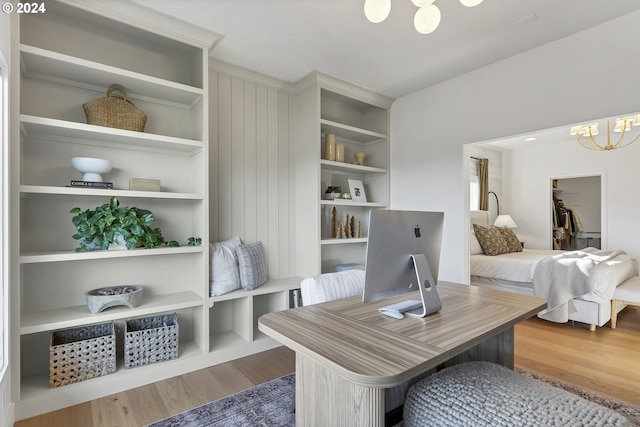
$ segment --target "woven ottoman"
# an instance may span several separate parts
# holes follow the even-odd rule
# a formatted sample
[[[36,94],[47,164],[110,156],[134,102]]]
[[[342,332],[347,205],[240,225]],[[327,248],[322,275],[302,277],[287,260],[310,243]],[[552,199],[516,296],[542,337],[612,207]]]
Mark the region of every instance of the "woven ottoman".
[[[447,368],[420,381],[411,387],[407,395],[404,407],[404,426],[439,426],[510,426],[629,426],[628,420],[616,412],[588,401],[574,394],[526,377],[499,365],[488,362],[470,362]]]

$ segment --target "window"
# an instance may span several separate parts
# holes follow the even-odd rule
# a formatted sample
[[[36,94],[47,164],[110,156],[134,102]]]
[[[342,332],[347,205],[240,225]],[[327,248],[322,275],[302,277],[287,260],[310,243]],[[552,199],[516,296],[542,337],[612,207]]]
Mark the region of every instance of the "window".
[[[470,175],[469,179],[470,183],[470,210],[478,210],[480,206],[480,198],[479,173],[478,171],[479,167],[478,160],[471,158],[470,161]]]

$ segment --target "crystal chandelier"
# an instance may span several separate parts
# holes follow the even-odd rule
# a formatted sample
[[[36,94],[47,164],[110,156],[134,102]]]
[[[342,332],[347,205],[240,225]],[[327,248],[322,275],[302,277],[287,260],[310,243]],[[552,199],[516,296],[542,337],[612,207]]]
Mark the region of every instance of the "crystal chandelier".
[[[411,0],[413,4],[419,8],[414,17],[414,25],[417,31],[422,34],[428,34],[434,31],[439,25],[441,18],[441,14],[440,10],[434,3],[435,0]],[[391,5],[391,0],[365,0],[364,7],[364,12],[366,17],[370,22],[377,23],[384,21],[390,13]],[[459,0],[463,5],[468,7],[472,7],[479,4],[484,0]]]
[[[610,121],[607,119],[607,128],[606,145],[599,145],[594,137],[599,135],[598,124],[597,122],[581,125],[572,126],[570,130],[570,136],[576,136],[577,140],[584,148],[601,151],[610,150],[626,146],[637,140],[640,136],[640,132],[633,139],[625,141],[624,139],[626,134],[631,128],[631,126],[640,126],[640,114],[629,116],[616,119],[615,126],[613,132],[621,134],[617,142],[613,143],[611,141]]]

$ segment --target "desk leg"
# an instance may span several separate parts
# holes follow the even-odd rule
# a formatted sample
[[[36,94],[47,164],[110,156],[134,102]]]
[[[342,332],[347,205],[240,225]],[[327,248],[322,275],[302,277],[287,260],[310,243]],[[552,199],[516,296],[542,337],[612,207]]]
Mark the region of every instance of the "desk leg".
[[[383,427],[385,422],[384,389],[365,387],[354,384],[338,375],[330,369],[320,365],[300,353],[296,353],[296,427],[313,426],[344,426]]]

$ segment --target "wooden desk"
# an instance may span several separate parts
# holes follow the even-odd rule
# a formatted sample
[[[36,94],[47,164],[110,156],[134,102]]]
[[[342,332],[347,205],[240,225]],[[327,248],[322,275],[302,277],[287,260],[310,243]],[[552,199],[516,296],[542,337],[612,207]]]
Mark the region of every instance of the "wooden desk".
[[[443,306],[441,311],[425,318],[406,317],[400,320],[384,316],[377,311],[379,307],[407,299],[419,299],[417,292],[373,303],[362,304],[360,296],[263,315],[259,320],[259,329],[296,352],[296,426],[383,426],[385,417],[384,390],[404,382],[434,367],[474,360],[488,360],[513,368],[514,348],[513,326],[546,307],[544,299],[478,287],[442,282],[437,287]]]

